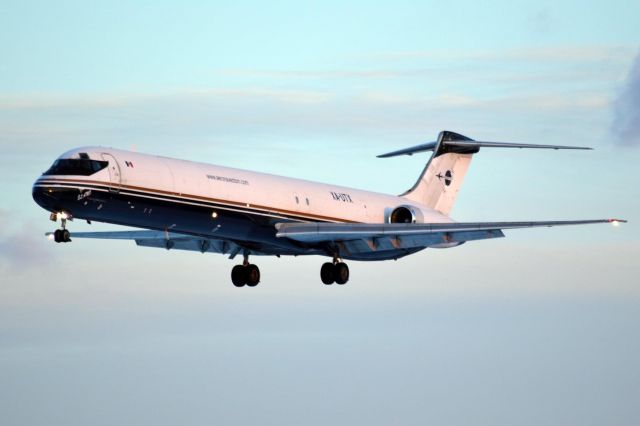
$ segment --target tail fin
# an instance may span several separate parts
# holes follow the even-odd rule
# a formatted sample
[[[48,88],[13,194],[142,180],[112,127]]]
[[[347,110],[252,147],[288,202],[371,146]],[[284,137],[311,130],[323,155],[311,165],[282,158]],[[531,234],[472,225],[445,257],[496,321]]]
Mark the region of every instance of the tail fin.
[[[437,141],[377,156],[383,158],[401,155],[411,155],[418,152],[434,151],[431,157],[419,178],[412,188],[400,195],[408,199],[425,205],[446,215],[450,214],[471,161],[473,154],[478,153],[481,147],[520,148],[565,149],[592,149],[585,147],[562,146],[556,145],[540,145],[494,142],[476,141],[465,136],[449,131],[442,131],[439,135]]]

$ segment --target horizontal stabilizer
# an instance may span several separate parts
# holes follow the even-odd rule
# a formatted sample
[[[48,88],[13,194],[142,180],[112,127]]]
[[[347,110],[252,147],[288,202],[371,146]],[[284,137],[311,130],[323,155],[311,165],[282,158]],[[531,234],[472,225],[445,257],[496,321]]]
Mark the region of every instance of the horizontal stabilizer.
[[[437,142],[431,142],[411,147],[383,154],[376,156],[379,158],[386,158],[403,155],[412,155],[419,152],[432,151],[436,148]]]
[[[594,148],[586,147],[555,145],[526,144],[518,143],[482,141],[464,140],[456,140],[446,141],[442,140],[441,145],[445,146],[459,147],[473,149],[478,149],[482,147],[493,148],[514,148],[545,149],[552,149],[557,150],[562,149],[591,150]],[[383,154],[376,156],[379,158],[386,158],[404,155],[412,155],[419,152],[432,151],[438,146],[438,142],[427,143]]]
[[[591,150],[594,148],[588,147],[569,146],[561,145],[528,144],[503,142],[479,141],[445,141],[444,144],[450,146],[454,146],[474,148],[488,147],[503,148],[521,148],[544,149],[553,149],[557,150],[562,149],[587,150]]]

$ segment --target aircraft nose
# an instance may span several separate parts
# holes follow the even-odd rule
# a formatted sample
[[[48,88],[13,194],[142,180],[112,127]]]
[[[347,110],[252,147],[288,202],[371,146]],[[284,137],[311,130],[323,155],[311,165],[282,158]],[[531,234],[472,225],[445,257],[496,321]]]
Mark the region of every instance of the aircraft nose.
[[[32,196],[35,202],[43,208],[50,211],[53,211],[58,200],[55,191],[50,187],[42,183],[40,179],[39,179],[34,182],[32,189]]]

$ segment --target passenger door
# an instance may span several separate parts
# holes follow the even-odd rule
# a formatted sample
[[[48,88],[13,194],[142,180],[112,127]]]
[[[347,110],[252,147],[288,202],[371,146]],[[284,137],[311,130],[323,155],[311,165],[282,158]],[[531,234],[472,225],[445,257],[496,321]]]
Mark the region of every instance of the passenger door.
[[[121,185],[121,174],[120,167],[116,159],[113,155],[106,153],[102,153],[103,159],[109,163],[108,167],[110,179],[110,185],[109,189],[111,192],[118,193],[120,189]]]

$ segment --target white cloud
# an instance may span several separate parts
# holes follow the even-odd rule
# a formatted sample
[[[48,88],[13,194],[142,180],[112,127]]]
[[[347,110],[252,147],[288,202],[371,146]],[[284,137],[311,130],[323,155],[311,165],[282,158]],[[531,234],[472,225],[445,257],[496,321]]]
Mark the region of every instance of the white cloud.
[[[19,222],[16,225],[5,226],[0,233],[0,266],[7,267],[15,272],[25,269],[36,268],[49,265],[53,260],[53,253],[45,247],[48,242],[40,232],[36,234],[32,231],[37,228],[31,223],[24,223],[15,217],[10,215],[8,211],[4,211],[0,213],[3,223]]]
[[[625,145],[640,145],[640,53],[638,53],[632,65],[623,88],[615,102],[614,109],[613,131],[617,136],[619,143]]]
[[[635,46],[629,45],[604,45],[600,46],[552,46],[536,48],[531,47],[527,48],[496,50],[468,50],[464,51],[442,50],[407,51],[386,52],[372,56],[372,58],[385,61],[393,60],[419,58],[443,61],[466,61],[470,60],[477,61],[536,61],[575,62],[592,62],[616,60],[625,60],[635,51]]]

